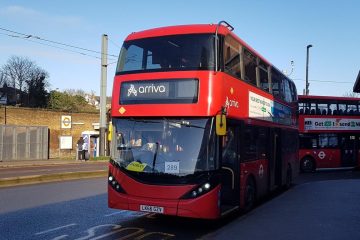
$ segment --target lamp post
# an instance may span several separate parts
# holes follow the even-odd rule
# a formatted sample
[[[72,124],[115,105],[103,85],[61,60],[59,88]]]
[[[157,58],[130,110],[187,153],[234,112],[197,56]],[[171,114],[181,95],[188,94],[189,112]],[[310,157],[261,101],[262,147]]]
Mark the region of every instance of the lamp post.
[[[314,47],[311,44],[309,45],[307,45],[307,49],[306,62],[306,82],[305,91],[305,95],[309,95],[309,86],[308,77],[308,73],[309,57],[309,48]]]
[[[107,62],[108,42],[108,37],[105,33],[102,36],[101,58],[101,73],[100,94],[100,112],[99,131],[100,135],[99,144],[99,155],[101,156],[105,156],[105,152],[106,130],[106,96],[107,72],[108,60]],[[107,149],[107,155],[109,155],[109,149]]]

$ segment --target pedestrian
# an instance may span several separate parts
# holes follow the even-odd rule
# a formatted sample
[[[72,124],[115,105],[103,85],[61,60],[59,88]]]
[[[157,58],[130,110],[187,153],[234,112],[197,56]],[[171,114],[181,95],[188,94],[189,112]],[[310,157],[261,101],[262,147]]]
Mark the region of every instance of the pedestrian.
[[[84,141],[83,137],[80,137],[78,141],[77,142],[77,158],[78,160],[82,160],[84,159],[83,148]]]
[[[83,152],[83,158],[85,161],[89,160],[90,156],[89,158],[89,151],[88,153],[89,148],[88,143],[85,141],[82,146]]]

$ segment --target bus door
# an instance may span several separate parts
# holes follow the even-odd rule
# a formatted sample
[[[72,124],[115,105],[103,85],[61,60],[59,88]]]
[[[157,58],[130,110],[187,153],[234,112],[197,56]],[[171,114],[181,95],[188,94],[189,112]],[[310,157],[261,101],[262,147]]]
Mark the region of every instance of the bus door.
[[[342,135],[341,138],[341,167],[352,167],[357,165],[358,143],[357,145],[356,136],[354,135]]]
[[[239,156],[239,124],[237,127],[232,121],[228,121],[227,126],[227,135],[220,138],[221,155],[221,179],[222,183],[221,194],[221,211],[223,214],[240,206],[240,179],[239,175],[240,171]]]
[[[270,143],[271,147],[270,151],[269,164],[269,189],[272,190],[282,185],[282,159],[281,138],[281,131],[278,129],[270,129],[271,142]]]

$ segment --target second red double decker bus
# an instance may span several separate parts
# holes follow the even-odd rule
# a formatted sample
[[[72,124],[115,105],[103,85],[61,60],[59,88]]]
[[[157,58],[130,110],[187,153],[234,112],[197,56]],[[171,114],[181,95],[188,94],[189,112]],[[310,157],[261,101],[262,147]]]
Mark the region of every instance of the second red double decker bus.
[[[112,122],[113,126],[108,191],[108,207],[128,210],[150,212],[196,218],[215,219],[237,209],[248,210],[252,208],[256,200],[277,188],[285,186],[289,187],[299,168],[298,161],[297,98],[295,84],[291,81],[232,32],[233,28],[227,23],[223,21],[218,24],[177,26],[152,29],[130,34],[126,39],[122,47],[114,80],[112,99]]]
[[[310,172],[319,169],[352,168],[360,166],[360,98],[325,96],[314,96],[304,95],[299,97],[299,117],[300,147],[299,154],[301,171],[306,172]]]

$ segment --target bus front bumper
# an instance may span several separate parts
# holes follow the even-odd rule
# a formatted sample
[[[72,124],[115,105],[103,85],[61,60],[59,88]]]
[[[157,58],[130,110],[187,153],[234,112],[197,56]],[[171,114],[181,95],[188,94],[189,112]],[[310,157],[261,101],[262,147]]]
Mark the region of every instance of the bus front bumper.
[[[110,186],[108,186],[108,206],[111,208],[134,211],[137,211],[177,216],[194,218],[215,219],[220,217],[219,199],[220,186],[216,187],[207,193],[199,197],[191,199],[178,199],[174,200],[168,199],[147,198],[134,196],[117,192]]]

